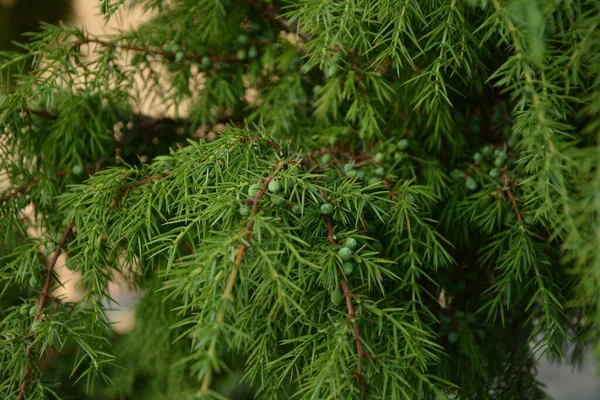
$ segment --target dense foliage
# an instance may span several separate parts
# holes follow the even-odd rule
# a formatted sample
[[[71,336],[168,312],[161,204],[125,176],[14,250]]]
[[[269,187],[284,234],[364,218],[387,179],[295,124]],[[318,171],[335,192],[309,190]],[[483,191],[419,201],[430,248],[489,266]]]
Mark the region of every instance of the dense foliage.
[[[7,176],[0,198],[0,394],[2,398],[188,399],[213,398],[302,399],[537,399],[546,396],[536,378],[536,361],[541,356],[577,362],[585,346],[596,343],[600,284],[600,174],[597,163],[600,120],[600,4],[595,0],[238,0],[101,0],[98,7],[109,19],[131,7],[142,7],[153,17],[134,30],[97,38],[76,27],[45,25],[16,53],[4,53],[0,64],[5,92],[0,101],[0,168]],[[115,335],[106,316],[108,283],[118,274],[141,293],[133,331]],[[58,255],[66,254],[67,267],[79,274],[84,298],[73,303],[52,296]]]

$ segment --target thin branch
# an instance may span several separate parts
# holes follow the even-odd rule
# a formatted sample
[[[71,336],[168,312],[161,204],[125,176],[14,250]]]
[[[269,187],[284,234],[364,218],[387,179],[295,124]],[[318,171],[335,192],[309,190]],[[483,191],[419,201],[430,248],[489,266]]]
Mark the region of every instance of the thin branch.
[[[503,170],[504,174],[503,179],[505,187],[505,191],[516,213],[518,221],[522,225],[524,221],[523,214],[519,207],[513,192],[510,185],[515,186],[519,185],[515,180],[511,180],[508,174],[508,169],[506,166]]]
[[[222,297],[233,301],[232,292],[239,269],[241,266],[247,247],[246,243],[250,240],[251,235],[255,222],[254,217],[258,214],[260,200],[266,191],[269,183],[273,178],[268,177],[263,180],[263,183],[259,191],[252,200],[252,206],[249,219],[247,223],[246,228],[242,236],[242,240],[237,247],[236,256],[233,268],[228,278],[226,287],[223,293]],[[204,377],[201,387],[201,391],[208,391],[212,377],[212,372],[210,369]],[[218,314],[216,320],[218,325],[222,324],[224,320],[225,314],[222,309]],[[209,350],[209,353],[213,353],[216,341],[213,341]]]
[[[40,178],[35,178],[31,180],[31,181],[7,194],[0,199],[0,205],[3,205],[12,198],[16,196],[21,195],[27,192],[30,188],[34,186],[40,182]],[[58,177],[63,176],[67,174],[72,171],[70,169],[66,169],[57,172],[53,174],[54,177]]]
[[[363,389],[363,399],[366,399],[367,395],[367,387],[364,376],[362,372],[362,358],[370,356],[364,349],[361,339],[358,325],[355,319],[355,312],[352,299],[356,297],[350,290],[344,275],[340,268],[337,266],[337,273],[340,278],[340,282],[343,290],[347,308],[347,317],[352,325],[357,351],[358,358],[356,374]],[[333,224],[330,216],[325,216],[327,231],[327,239],[333,246],[337,245],[333,232]]]
[[[31,180],[31,181],[7,194],[0,199],[0,205],[3,205],[12,198],[16,196],[21,195],[27,192],[30,188],[34,186],[40,182],[40,178],[35,178]],[[100,158],[93,163],[88,165],[85,167],[88,171],[93,168],[94,173],[98,172],[101,168],[104,160]],[[51,175],[54,177],[60,177],[71,173],[72,169],[66,169],[55,172]]]
[[[374,155],[364,152],[365,153],[353,154],[345,151],[336,146],[328,149],[324,149],[304,154],[314,164],[319,166],[322,164],[314,159],[315,156],[326,154],[339,155],[345,157],[348,161],[353,162],[354,167],[358,167],[369,164],[374,164],[383,168],[383,164],[375,159]],[[396,194],[392,188],[390,182],[386,179],[380,180],[388,192],[391,200],[394,199]]]
[[[159,55],[168,58],[175,58],[180,53],[184,55],[183,59],[201,62],[204,57],[209,57],[211,62],[211,63],[224,62],[232,62],[245,61],[247,60],[242,60],[236,55],[232,55],[216,56],[207,54],[201,55],[193,54],[181,51],[179,52],[167,51],[160,49],[130,45],[120,43],[116,43],[90,36],[86,36],[73,44],[73,48],[79,48],[80,45],[92,43],[107,47],[112,47],[144,53]]]
[[[20,342],[27,339],[31,338],[32,336],[33,335],[29,334],[28,335],[17,337],[0,341],[0,345],[3,345],[11,343]]]
[[[231,295],[237,274],[242,262],[247,247],[246,243],[250,238],[255,221],[254,218],[258,212],[260,200],[266,191],[271,178],[265,178],[259,191],[252,200],[252,207],[250,215],[250,218],[247,223],[245,232],[242,236],[243,240],[238,246],[234,266],[229,276],[226,288],[223,294],[223,298],[231,298]],[[218,323],[221,323],[224,316],[220,313]]]
[[[159,179],[163,178],[171,174],[173,171],[167,171],[160,174],[152,175],[127,185],[119,194],[113,201],[113,207],[118,208],[122,199],[126,196],[128,192],[132,189],[153,181]]]
[[[35,178],[28,183],[10,192],[4,196],[0,200],[0,205],[3,205],[12,198],[23,194],[28,191],[31,187],[39,183],[39,179]]]
[[[59,246],[48,263],[45,281],[40,295],[37,302],[37,306],[34,318],[34,322],[42,319],[42,313],[46,302],[50,295],[51,283],[53,276],[54,269],[61,252],[66,246],[67,239],[71,235],[73,227],[73,221],[70,221],[64,231],[59,243]],[[28,363],[25,370],[25,376],[22,381],[19,389],[18,400],[24,400],[25,393],[29,379],[32,375],[30,363]],[[26,349],[26,357],[30,360],[33,351],[34,333],[31,328],[28,335],[33,339]]]
[[[278,152],[282,150],[281,146],[280,146],[276,143],[270,140],[261,138],[257,136],[251,136],[249,137],[241,137],[240,136],[239,141],[243,142],[247,142],[251,143],[252,141],[256,142],[261,141],[263,141],[270,147],[274,150]]]

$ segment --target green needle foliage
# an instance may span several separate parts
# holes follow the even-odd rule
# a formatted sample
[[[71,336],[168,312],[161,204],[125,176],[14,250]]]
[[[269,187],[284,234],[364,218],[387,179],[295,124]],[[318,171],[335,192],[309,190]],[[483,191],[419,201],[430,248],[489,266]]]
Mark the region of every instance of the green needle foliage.
[[[540,356],[577,363],[587,346],[596,344],[600,317],[600,168],[600,6],[597,1],[497,0],[239,0],[101,0],[98,5],[108,20],[134,6],[153,16],[134,30],[98,37],[69,25],[46,25],[15,53],[2,53],[0,64],[4,93],[0,99],[0,169],[6,176],[0,198],[0,397],[8,399],[82,398],[97,399],[541,399],[546,396],[535,374]],[[117,275],[140,294],[133,331],[114,334],[105,312],[113,306],[108,286]],[[59,254],[66,255],[66,266],[78,274],[83,297],[75,303],[58,299],[51,293],[61,282],[54,278]]]

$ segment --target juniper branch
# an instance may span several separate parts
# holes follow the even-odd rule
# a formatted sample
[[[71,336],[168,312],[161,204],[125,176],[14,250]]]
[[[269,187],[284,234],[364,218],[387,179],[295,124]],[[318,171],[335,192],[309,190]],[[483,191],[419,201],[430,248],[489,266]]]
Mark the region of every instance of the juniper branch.
[[[356,373],[363,391],[363,399],[367,399],[367,385],[362,370],[362,358],[369,356],[369,355],[364,349],[362,342],[358,325],[355,319],[356,315],[352,301],[352,299],[356,297],[351,291],[345,278],[343,273],[340,268],[336,266],[338,276],[340,277],[340,281],[346,302],[347,310],[347,319],[352,323],[354,337],[356,345],[358,358],[357,365],[357,371]],[[327,239],[333,246],[337,245],[336,241],[333,237],[333,224],[330,216],[326,215],[325,217],[327,230]]]
[[[0,200],[0,205],[7,204],[5,203],[14,197],[25,194],[27,191],[40,182],[40,178],[35,178],[25,184],[2,197]],[[66,169],[55,172],[52,176],[55,177],[60,177],[71,173],[71,169]],[[94,164],[96,172],[99,168],[99,163],[102,163],[102,159],[98,159]],[[90,165],[85,168],[90,169],[91,165]]]
[[[113,208],[118,208],[121,201],[127,194],[130,190],[143,185],[152,181],[163,178],[171,174],[171,171],[166,171],[166,172],[159,174],[152,175],[127,185],[125,187],[113,201]]]
[[[247,223],[246,229],[243,235],[243,241],[249,241],[255,221],[255,218],[258,212],[260,200],[266,191],[271,178],[265,178],[259,191],[252,200],[252,206],[250,216],[250,218]],[[247,247],[246,243],[242,242],[237,246],[236,256],[233,268],[228,278],[226,288],[223,294],[223,298],[230,298],[238,271],[242,263],[245,252]],[[222,319],[222,314],[220,314]]]
[[[106,47],[111,47],[143,53],[158,55],[167,58],[172,59],[176,58],[178,54],[183,54],[183,59],[201,62],[204,57],[209,57],[211,62],[211,63],[224,62],[246,62],[235,55],[225,55],[221,56],[211,55],[210,53],[201,55],[183,52],[178,52],[168,51],[160,49],[126,44],[122,43],[117,43],[91,36],[85,36],[73,44],[73,48],[78,49],[81,45],[88,44],[97,44]]]
[[[41,320],[45,304],[50,295],[51,283],[55,267],[62,250],[66,249],[66,242],[72,232],[73,226],[73,221],[70,221],[67,225],[59,242],[59,245],[48,263],[45,280],[41,293],[37,301],[37,306],[34,317],[34,321]],[[19,388],[18,400],[24,400],[25,392],[32,373],[29,361],[25,370],[25,375]],[[30,359],[33,351],[33,340],[34,334],[33,330],[30,330],[29,335],[31,338],[31,343],[27,345],[26,352],[27,359]]]
[[[227,300],[233,301],[232,292],[239,269],[241,266],[247,247],[246,242],[250,240],[250,239],[255,222],[255,218],[259,210],[260,201],[266,191],[271,180],[271,177],[266,177],[259,191],[252,200],[252,206],[249,219],[247,223],[246,228],[242,236],[242,240],[238,245],[236,252],[236,256],[233,267],[228,277],[226,287],[222,295],[223,298]],[[209,370],[204,377],[201,387],[203,391],[207,391],[210,385],[212,374],[213,373]],[[216,319],[217,324],[222,324],[225,317],[225,313],[224,310],[220,310]],[[213,341],[209,350],[209,353],[213,353],[217,341]]]
[[[509,199],[515,211],[518,220],[521,225],[524,220],[522,211],[520,209],[514,194],[510,186],[517,186],[517,182],[511,179],[508,174],[508,167],[503,168],[503,174],[504,188]]]

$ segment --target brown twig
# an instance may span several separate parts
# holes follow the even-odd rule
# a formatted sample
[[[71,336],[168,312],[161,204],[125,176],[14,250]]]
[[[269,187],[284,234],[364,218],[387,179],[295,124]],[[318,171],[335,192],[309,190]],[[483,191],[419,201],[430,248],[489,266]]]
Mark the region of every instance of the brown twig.
[[[474,162],[473,164],[469,165],[469,166],[465,172],[462,177],[465,181],[466,180],[471,176],[471,173],[481,164],[478,162]]]
[[[363,389],[363,398],[366,399],[367,393],[367,388],[363,373],[362,372],[362,357],[371,357],[364,349],[361,339],[358,325],[355,319],[355,312],[352,299],[356,297],[350,290],[346,280],[341,269],[337,266],[337,273],[340,278],[340,282],[343,290],[347,308],[347,317],[352,325],[357,350],[358,360],[356,374]],[[330,216],[325,216],[327,231],[327,239],[334,247],[337,243],[333,236],[333,224]]]
[[[278,152],[282,150],[281,146],[280,146],[276,143],[270,140],[261,138],[257,136],[251,136],[249,137],[241,137],[240,136],[239,141],[243,142],[247,142],[249,143],[254,142],[263,141],[270,147],[274,150]]]
[[[246,228],[242,236],[243,240],[237,247],[236,256],[233,268],[228,279],[226,288],[223,294],[223,298],[231,298],[231,293],[240,267],[247,247],[246,243],[250,238],[255,221],[254,218],[258,212],[260,200],[266,191],[271,178],[269,176],[263,180],[263,183],[259,191],[252,200],[252,206],[250,214],[250,218],[247,223]],[[221,321],[217,321],[222,323],[223,314],[219,314]]]
[[[504,174],[503,179],[505,187],[505,191],[512,205],[515,210],[519,224],[523,224],[524,221],[523,214],[519,207],[513,192],[510,185],[518,186],[517,185],[516,181],[510,179],[508,173],[508,169],[506,166],[503,170]]]
[[[10,192],[4,196],[0,200],[0,205],[4,204],[12,198],[16,196],[21,195],[28,191],[31,187],[39,183],[39,179],[35,178],[28,183]]]
[[[92,43],[107,47],[117,47],[122,49],[145,53],[159,55],[168,58],[175,58],[179,52],[184,54],[184,59],[201,62],[204,57],[209,57],[212,63],[221,62],[226,62],[245,61],[234,55],[215,56],[208,54],[200,55],[184,52],[180,52],[167,51],[160,49],[136,46],[134,45],[128,45],[120,43],[115,43],[105,40],[89,36],[87,36],[79,40],[73,44],[74,49],[82,45]]]
[[[26,339],[28,339],[32,337],[31,333],[30,335],[29,333],[28,335],[17,337],[0,341],[0,345],[8,344],[9,343],[20,342]]]
[[[73,221],[70,221],[67,225],[59,242],[59,246],[48,263],[45,281],[40,295],[38,299],[36,311],[34,317],[34,321],[41,320],[44,307],[47,300],[51,295],[50,290],[54,269],[61,252],[66,247],[66,242],[72,231],[73,227]],[[22,381],[19,389],[18,400],[24,400],[25,393],[29,379],[32,375],[30,364],[28,363],[25,370],[25,376]],[[33,348],[34,334],[31,328],[28,335],[33,339],[26,349],[26,358],[31,358]]]
[[[152,175],[127,185],[119,194],[113,201],[113,207],[118,208],[122,199],[126,196],[128,192],[132,189],[153,181],[170,175],[173,171],[166,171],[166,172],[159,174]]]
[[[263,196],[267,189],[268,185],[272,178],[268,177],[263,180],[263,183],[259,191],[252,199],[252,206],[249,219],[247,223],[246,228],[242,236],[242,240],[239,244],[236,251],[236,256],[233,268],[228,277],[227,284],[222,296],[225,299],[233,301],[232,292],[239,269],[241,266],[247,247],[246,242],[250,240],[251,235],[255,220],[254,218],[258,212],[260,200]],[[210,369],[204,377],[201,386],[201,390],[205,392],[209,388],[212,375],[212,371]],[[226,314],[221,309],[216,318],[217,324],[222,324]],[[209,353],[212,353],[216,342],[212,342]]]
[[[31,181],[7,194],[0,199],[0,205],[4,204],[9,200],[14,197],[26,193],[30,188],[34,186],[40,182],[40,178],[35,178],[31,180]],[[66,169],[57,172],[52,175],[55,177],[59,177],[65,175],[71,171],[70,169]]]

